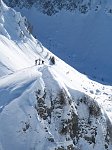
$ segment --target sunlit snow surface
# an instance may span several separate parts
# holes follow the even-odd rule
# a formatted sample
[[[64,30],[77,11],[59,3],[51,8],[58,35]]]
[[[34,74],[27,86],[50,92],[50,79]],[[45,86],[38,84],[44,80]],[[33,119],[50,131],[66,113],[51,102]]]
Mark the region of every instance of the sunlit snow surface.
[[[111,0],[91,0],[91,7],[89,11],[85,14],[81,13],[76,9],[76,11],[67,11],[63,10],[56,14],[51,16],[47,16],[46,14],[41,13],[38,9],[33,6],[32,7],[28,9],[23,6],[23,8],[22,9],[18,8],[14,8],[19,11],[28,18],[33,27],[33,35],[35,35],[42,43],[42,44],[59,57],[67,63],[75,68],[80,72],[84,73],[85,74],[90,78],[91,78],[96,81],[107,84],[111,84],[112,82],[112,77],[111,79],[112,73],[111,68],[112,64],[111,57],[112,53],[111,48],[112,50],[112,32],[111,28],[112,22],[112,14],[111,12],[112,8],[112,4]],[[89,2],[89,0],[83,0],[85,4]]]
[[[84,75],[80,73],[55,56],[56,61],[56,65],[50,65],[49,59],[53,54],[46,49],[42,45],[38,40],[34,39],[32,35],[28,32],[24,24],[24,18],[21,17],[20,13],[16,13],[13,9],[7,7],[2,2],[0,16],[1,14],[0,27],[0,150],[35,150],[53,150],[57,146],[64,145],[73,143],[71,142],[66,143],[64,137],[54,130],[57,125],[58,127],[58,122],[52,122],[51,126],[46,121],[39,117],[35,108],[36,101],[36,97],[35,92],[41,89],[43,95],[45,89],[55,97],[59,90],[63,88],[67,93],[71,97],[72,97],[76,100],[81,98],[85,94],[89,96],[94,99],[98,103],[102,110],[102,114],[104,118],[106,117],[110,119],[112,124],[112,87],[103,85],[93,81],[89,79]],[[102,131],[104,130],[105,135],[105,121],[104,123],[99,120],[97,140],[95,145],[89,144],[82,138],[79,143],[79,148],[84,147],[80,150],[99,150],[104,150],[103,136]],[[86,118],[88,114],[86,107],[82,105],[82,107],[78,111],[80,117],[84,116]],[[35,66],[35,59],[37,59],[40,58],[44,60],[44,64],[39,65]],[[54,144],[50,142],[46,139],[50,137],[49,136],[53,136],[55,140]],[[46,105],[49,106],[49,94],[47,94]],[[64,111],[63,116],[67,118],[67,116],[64,116],[70,107],[68,106]],[[112,150],[112,146],[110,143],[108,149]],[[46,126],[48,130],[46,134],[45,130]],[[73,104],[75,106],[76,101],[74,101]],[[27,129],[25,132],[25,127]]]

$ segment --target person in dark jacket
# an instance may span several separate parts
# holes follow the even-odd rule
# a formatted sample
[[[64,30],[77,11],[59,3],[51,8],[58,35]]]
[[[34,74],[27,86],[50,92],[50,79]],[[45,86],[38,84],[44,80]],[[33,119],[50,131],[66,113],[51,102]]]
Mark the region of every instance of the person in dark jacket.
[[[35,66],[37,66],[38,59],[36,59],[35,62]]]
[[[42,64],[44,64],[44,60],[42,60]]]

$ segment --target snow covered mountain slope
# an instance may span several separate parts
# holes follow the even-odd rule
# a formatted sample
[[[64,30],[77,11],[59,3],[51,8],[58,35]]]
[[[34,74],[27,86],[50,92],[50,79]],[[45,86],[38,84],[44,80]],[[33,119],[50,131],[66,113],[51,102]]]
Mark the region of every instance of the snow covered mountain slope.
[[[0,24],[0,150],[54,150],[112,150],[112,86],[105,86],[89,79],[84,75],[81,74],[54,55],[49,51],[37,40],[29,33],[26,19],[21,17],[21,15],[5,5],[1,0],[0,3],[0,13],[1,17]],[[39,58],[45,62],[43,64],[41,61],[40,65],[35,65],[35,59]],[[49,59],[53,55],[55,59],[55,64],[52,64]]]
[[[30,28],[28,23],[25,17],[23,19],[20,14],[21,13],[16,13],[15,11],[10,8],[1,6],[0,19],[0,60],[0,70],[1,68],[0,76],[6,75],[7,73],[11,73],[24,68],[33,66],[35,63],[35,59],[38,59],[38,54],[40,58],[41,57],[40,55],[43,51],[42,46],[40,42],[34,39],[28,30]],[[43,54],[43,58],[48,56],[44,56],[44,53]],[[38,48],[38,52],[36,48],[36,46]]]
[[[38,1],[40,0],[31,1],[32,2],[30,5],[30,1],[21,1],[22,0],[14,1],[10,0],[6,0],[10,6],[16,6],[15,9],[19,11],[26,16],[33,26],[33,34],[37,36],[40,41],[50,50],[62,59],[82,73],[84,73],[94,80],[110,84],[112,83],[112,70],[111,72],[112,60],[111,58],[112,54],[111,50],[112,48],[112,32],[111,28],[112,20],[112,4],[111,0],[91,0],[65,1],[67,0],[59,1],[54,0],[50,1]],[[50,16],[49,15],[50,11],[55,12],[52,10],[56,10],[59,12]],[[41,10],[37,8],[42,6]],[[58,11],[57,7],[62,10]],[[40,4],[35,5],[36,2]],[[75,2],[77,7],[75,9]],[[21,6],[18,9],[17,6]],[[31,4],[34,3],[34,5]]]

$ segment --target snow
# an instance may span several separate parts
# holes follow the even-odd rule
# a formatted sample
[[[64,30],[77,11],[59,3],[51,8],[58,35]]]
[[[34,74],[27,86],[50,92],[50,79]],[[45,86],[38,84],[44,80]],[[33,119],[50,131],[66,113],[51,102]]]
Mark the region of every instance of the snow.
[[[88,77],[93,79],[93,80],[101,82],[107,84],[111,84],[112,82],[112,77],[111,79],[112,73],[111,68],[112,64],[111,57],[112,53],[111,52],[111,45],[112,33],[111,35],[112,14],[108,12],[112,7],[112,2],[109,0],[105,1],[101,0],[102,1],[91,1],[92,3],[91,10],[86,14],[80,14],[80,13],[76,11],[77,12],[62,11],[52,16],[48,16],[45,14],[43,14],[36,8],[34,6],[29,9],[23,7],[22,9],[16,8],[15,9],[19,11],[28,18],[28,19],[33,26],[33,35],[35,35],[43,44],[46,47],[51,51],[70,65],[72,66],[82,73],[85,73]],[[96,7],[98,7],[98,11],[95,11]]]
[[[83,121],[87,122],[89,115],[88,107],[91,103],[95,101],[101,109],[102,116],[98,118],[91,117],[92,124],[88,127],[89,126],[85,127],[85,132],[88,132],[86,136],[91,136],[93,130],[97,125],[97,130],[96,143],[90,145],[83,137],[79,139],[78,148],[82,148],[82,150],[98,150],[98,148],[102,150],[104,149],[105,140],[107,123],[107,118],[111,125],[112,121],[112,86],[103,85],[91,80],[86,76],[80,73],[68,65],[63,61],[49,51],[37,40],[28,32],[24,24],[24,18],[21,17],[20,13],[16,13],[13,9],[9,8],[2,1],[2,15],[4,19],[0,20],[0,22],[2,25],[0,29],[0,96],[0,150],[11,150],[13,149],[18,150],[22,149],[23,150],[53,150],[58,147],[62,145],[66,147],[73,143],[72,139],[66,141],[66,137],[60,134],[58,130],[63,119],[70,119],[71,116],[66,116],[73,111],[79,118],[82,122],[83,125]],[[45,107],[50,108],[51,106],[51,102],[55,102],[59,97],[59,93],[63,88],[67,100],[66,105],[60,106],[64,108],[62,109],[58,106],[59,104],[56,105],[52,112],[52,118],[48,117],[46,120],[41,117],[38,112],[38,106],[37,108],[38,99],[36,96],[36,92],[39,92],[38,96],[42,101],[45,96]],[[86,95],[89,96],[88,105],[85,104],[80,102],[81,98]],[[50,56],[55,56],[56,65],[50,65],[49,61]],[[39,58],[44,60],[44,64],[42,64],[35,66],[35,59]],[[112,144],[108,142],[109,150],[112,150]],[[24,36],[20,36],[19,32],[24,32]],[[54,142],[51,142],[47,139],[52,139],[50,138],[54,139]],[[21,20],[21,26],[18,24],[18,20]],[[81,104],[78,106],[78,102]],[[70,102],[70,98],[72,101]],[[67,136],[69,137],[69,133]]]

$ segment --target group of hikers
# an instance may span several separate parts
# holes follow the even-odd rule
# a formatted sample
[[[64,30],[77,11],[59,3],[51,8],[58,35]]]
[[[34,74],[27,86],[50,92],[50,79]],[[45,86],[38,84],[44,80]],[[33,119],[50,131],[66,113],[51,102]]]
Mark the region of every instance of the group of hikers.
[[[39,65],[44,64],[44,60],[41,60],[40,58],[35,60],[35,65]]]
[[[39,58],[40,59],[36,59],[35,62],[35,66],[44,64],[44,60],[43,60]],[[52,55],[49,59],[49,63],[50,65],[54,65],[55,63],[55,57],[53,56]]]

